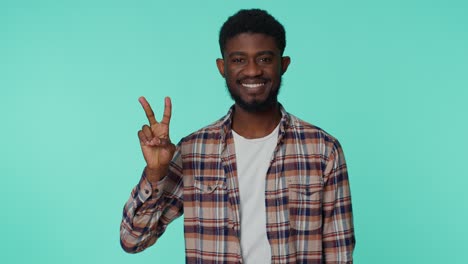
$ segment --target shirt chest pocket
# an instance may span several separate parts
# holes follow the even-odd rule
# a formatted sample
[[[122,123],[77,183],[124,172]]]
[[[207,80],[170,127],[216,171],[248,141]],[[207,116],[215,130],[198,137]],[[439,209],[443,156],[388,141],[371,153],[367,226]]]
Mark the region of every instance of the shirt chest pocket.
[[[226,183],[222,181],[203,181],[195,180],[194,185],[195,188],[197,193],[210,195],[208,194],[215,194],[227,189]]]
[[[227,206],[228,202],[228,194],[226,182],[220,180],[212,181],[203,181],[195,180],[194,185],[194,191],[191,199],[193,204],[194,216],[202,225],[207,225],[222,226],[226,225],[229,218]]]
[[[289,198],[288,202],[289,210],[289,218],[291,227],[298,231],[313,231],[321,228],[322,224],[322,187],[320,183],[305,184],[296,182],[289,184]]]

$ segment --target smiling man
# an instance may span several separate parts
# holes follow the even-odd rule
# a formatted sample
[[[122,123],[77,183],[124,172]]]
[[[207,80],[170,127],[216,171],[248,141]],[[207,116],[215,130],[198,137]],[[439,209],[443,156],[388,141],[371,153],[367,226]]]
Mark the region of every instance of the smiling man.
[[[290,63],[290,58],[283,55],[286,44],[284,27],[264,10],[253,9],[240,11],[228,19],[221,28],[219,40],[222,57],[216,61],[219,72],[224,77],[231,96],[235,102],[225,117],[183,138],[176,146],[170,141],[169,130],[172,107],[170,99],[166,97],[163,118],[159,123],[145,97],[139,98],[149,121],[138,133],[143,155],[147,164],[138,185],[134,188],[124,210],[121,228],[121,245],[125,251],[133,253],[142,251],[156,242],[171,221],[184,214],[186,263],[351,263],[355,244],[350,191],[346,165],[341,147],[338,141],[323,130],[299,119],[286,111],[277,99],[282,77]]]

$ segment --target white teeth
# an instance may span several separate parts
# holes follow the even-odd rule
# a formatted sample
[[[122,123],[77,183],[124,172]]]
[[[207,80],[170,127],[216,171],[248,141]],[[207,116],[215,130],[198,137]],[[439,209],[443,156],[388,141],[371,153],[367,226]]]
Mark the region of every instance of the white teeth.
[[[252,84],[247,84],[243,83],[242,86],[249,88],[254,88],[259,87],[264,85],[264,83]]]

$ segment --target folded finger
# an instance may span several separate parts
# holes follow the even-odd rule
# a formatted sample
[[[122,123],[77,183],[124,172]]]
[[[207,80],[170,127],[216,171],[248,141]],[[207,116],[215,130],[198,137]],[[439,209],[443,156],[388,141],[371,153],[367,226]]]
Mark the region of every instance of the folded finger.
[[[152,140],[154,136],[151,129],[148,125],[145,125],[142,127],[142,131],[145,136],[148,140],[149,141],[151,141],[151,138]]]
[[[146,144],[152,139],[147,138],[141,129],[139,132],[138,130],[138,137],[140,141],[140,144],[144,145],[148,145]]]

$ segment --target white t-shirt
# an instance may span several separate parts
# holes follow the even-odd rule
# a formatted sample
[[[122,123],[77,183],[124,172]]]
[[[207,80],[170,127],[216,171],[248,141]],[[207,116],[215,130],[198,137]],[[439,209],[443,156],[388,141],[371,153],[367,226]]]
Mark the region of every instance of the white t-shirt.
[[[279,124],[272,133],[262,138],[250,139],[244,138],[233,131],[235,148],[240,197],[241,239],[241,247],[244,263],[249,264],[271,264],[271,249],[267,238],[266,227],[265,188],[266,175],[277,141],[279,128]]]

